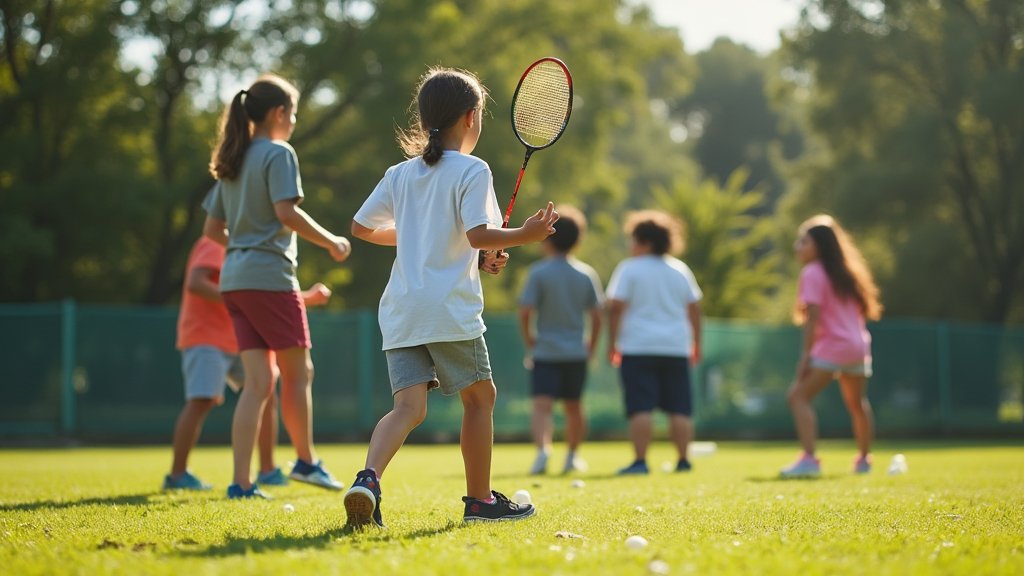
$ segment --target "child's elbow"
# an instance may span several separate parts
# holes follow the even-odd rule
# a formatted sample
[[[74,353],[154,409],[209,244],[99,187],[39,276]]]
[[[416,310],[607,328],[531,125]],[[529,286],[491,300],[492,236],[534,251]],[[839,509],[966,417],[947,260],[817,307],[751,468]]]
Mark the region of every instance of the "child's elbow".
[[[364,226],[353,220],[351,224],[350,231],[352,236],[359,239],[366,240],[373,232],[373,230]]]

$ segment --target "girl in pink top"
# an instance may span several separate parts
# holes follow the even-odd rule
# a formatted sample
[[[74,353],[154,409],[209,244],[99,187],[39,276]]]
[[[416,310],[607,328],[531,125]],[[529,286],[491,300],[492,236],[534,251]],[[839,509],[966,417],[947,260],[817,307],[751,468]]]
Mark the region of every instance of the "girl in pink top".
[[[864,319],[878,320],[881,314],[878,289],[862,256],[848,235],[832,217],[818,214],[800,225],[795,246],[796,255],[803,265],[794,317],[803,327],[803,347],[794,382],[788,393],[787,399],[793,413],[799,439],[804,451],[795,463],[780,472],[783,477],[816,476],[820,474],[820,461],[814,456],[818,422],[811,402],[832,380],[838,378],[845,403],[850,413],[859,453],[854,465],[854,473],[868,473],[871,467],[869,451],[873,428],[871,407],[866,396],[866,382],[871,373],[870,337]]]

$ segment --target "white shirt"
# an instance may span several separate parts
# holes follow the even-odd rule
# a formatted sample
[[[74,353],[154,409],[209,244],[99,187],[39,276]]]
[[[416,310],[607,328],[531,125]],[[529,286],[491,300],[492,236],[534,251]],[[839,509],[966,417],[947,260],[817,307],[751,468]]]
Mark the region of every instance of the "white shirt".
[[[689,267],[681,261],[671,256],[645,255],[626,259],[617,266],[611,277],[607,292],[609,300],[618,300],[626,304],[619,328],[617,342],[619,351],[625,355],[646,355],[688,357],[692,349],[693,337],[688,314],[688,305],[702,299],[702,293]]]
[[[353,218],[358,224],[371,229],[396,228],[397,252],[390,278],[381,299],[378,315],[385,350],[436,342],[450,342],[476,339],[485,331],[482,315],[484,303],[478,267],[478,251],[470,245],[465,232],[481,225],[502,226],[502,216],[494,191],[491,171],[486,163],[477,157],[446,150],[438,163],[430,167],[418,156],[390,168]]]

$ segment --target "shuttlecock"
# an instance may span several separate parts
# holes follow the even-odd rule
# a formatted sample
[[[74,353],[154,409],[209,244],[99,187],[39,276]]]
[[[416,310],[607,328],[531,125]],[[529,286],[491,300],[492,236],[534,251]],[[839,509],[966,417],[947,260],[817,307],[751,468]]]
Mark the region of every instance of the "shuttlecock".
[[[905,473],[908,471],[908,467],[906,459],[904,455],[901,453],[893,456],[888,468],[888,473],[891,475],[896,475]]]

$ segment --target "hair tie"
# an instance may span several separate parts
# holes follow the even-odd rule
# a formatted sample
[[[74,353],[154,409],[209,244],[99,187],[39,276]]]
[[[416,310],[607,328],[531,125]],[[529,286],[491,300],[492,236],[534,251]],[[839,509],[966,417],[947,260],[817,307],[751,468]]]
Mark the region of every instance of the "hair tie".
[[[440,131],[438,128],[432,128],[428,131],[430,136],[435,136],[439,135]]]

